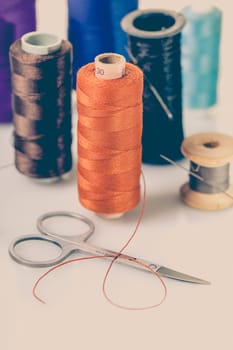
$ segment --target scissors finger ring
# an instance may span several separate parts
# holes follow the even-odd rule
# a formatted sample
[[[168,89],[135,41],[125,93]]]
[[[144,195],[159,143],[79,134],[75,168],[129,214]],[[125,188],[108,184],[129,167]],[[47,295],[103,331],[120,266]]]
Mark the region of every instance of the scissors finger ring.
[[[80,214],[74,212],[66,211],[55,211],[53,212],[49,212],[42,215],[37,219],[37,227],[40,233],[57,239],[58,238],[63,239],[61,240],[69,243],[69,242],[73,244],[76,241],[81,241],[79,240],[85,241],[94,233],[95,227],[94,223],[91,220],[84,216]],[[66,236],[54,233],[48,230],[45,225],[45,221],[49,219],[55,217],[67,217],[77,219],[80,221],[84,222],[88,226],[88,230],[85,232],[81,234],[77,235]]]
[[[59,263],[69,256],[73,252],[78,249],[75,243],[86,241],[93,233],[95,228],[94,223],[89,219],[77,213],[62,211],[57,211],[53,212],[49,212],[40,216],[37,221],[37,228],[41,234],[37,235],[26,235],[18,237],[12,241],[9,247],[9,253],[12,258],[17,262],[24,265],[32,267],[47,267],[52,266]],[[40,261],[28,259],[20,255],[19,250],[16,249],[19,244],[25,244],[29,241],[44,241],[48,243],[53,244],[60,248],[61,251],[58,257],[54,259]],[[45,221],[49,219],[55,217],[66,217],[73,218],[80,221],[84,222],[88,227],[87,231],[83,233],[70,236],[57,234],[48,230],[45,225]]]

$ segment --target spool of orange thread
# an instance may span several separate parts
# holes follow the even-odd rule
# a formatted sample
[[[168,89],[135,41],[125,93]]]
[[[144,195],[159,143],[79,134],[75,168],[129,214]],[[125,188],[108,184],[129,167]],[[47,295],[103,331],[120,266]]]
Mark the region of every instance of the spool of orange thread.
[[[91,63],[81,68],[77,74],[78,126],[78,188],[79,200],[84,207],[106,218],[118,218],[138,205],[140,198],[141,150],[142,122],[142,105],[143,75],[140,69],[132,64],[126,63],[123,56],[111,53],[99,55],[95,59],[95,63]]]

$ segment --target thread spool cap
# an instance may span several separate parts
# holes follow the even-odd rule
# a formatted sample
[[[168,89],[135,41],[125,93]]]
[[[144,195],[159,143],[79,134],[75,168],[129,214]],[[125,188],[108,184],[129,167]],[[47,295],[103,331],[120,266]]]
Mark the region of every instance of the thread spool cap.
[[[30,32],[25,34],[21,37],[21,46],[24,51],[31,54],[42,55],[47,55],[54,52],[58,51],[61,47],[62,41],[60,38],[53,34],[46,33],[35,31],[34,32]]]
[[[181,147],[181,151],[185,157],[199,165],[207,167],[216,167],[224,165],[230,162],[233,158],[233,137],[223,134],[215,132],[210,133],[201,133],[192,135],[184,140]]]
[[[98,79],[107,80],[108,80],[118,79],[125,75],[125,64],[126,60],[125,59],[122,55],[114,53],[104,53],[95,57],[95,74]]]
[[[175,11],[168,10],[162,9],[148,9],[144,10],[136,10],[131,12],[122,19],[121,24],[122,29],[129,35],[136,37],[149,39],[158,38],[162,38],[166,37],[173,36],[181,31],[186,23],[185,18],[182,14]]]

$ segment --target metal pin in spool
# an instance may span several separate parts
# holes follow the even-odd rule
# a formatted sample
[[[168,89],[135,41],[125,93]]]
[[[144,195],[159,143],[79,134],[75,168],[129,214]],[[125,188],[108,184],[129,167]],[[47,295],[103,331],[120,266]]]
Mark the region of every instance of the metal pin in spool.
[[[187,138],[182,142],[181,150],[183,154],[190,162],[190,181],[182,186],[180,190],[181,199],[188,205],[194,208],[205,210],[218,210],[227,208],[233,205],[233,187],[230,183],[229,174],[230,162],[233,158],[233,137],[219,133],[198,133]]]
[[[55,52],[61,49],[62,41],[60,38],[53,34],[40,32],[34,31],[36,32],[31,32],[24,34],[21,38],[21,44],[22,50],[30,54],[41,55],[47,55]],[[38,182],[45,183],[52,183],[62,179],[63,180],[67,180],[70,176],[70,172],[69,172],[57,177],[45,178],[41,179],[33,178],[33,180]]]
[[[104,53],[95,57],[95,76],[99,79],[103,80],[107,80],[118,79],[124,76],[125,72],[125,65],[126,61],[124,57],[124,56],[114,53]],[[105,219],[117,219],[123,216],[125,214],[123,213],[117,213],[111,214],[102,213],[97,215]]]
[[[169,11],[162,9],[148,9],[146,10],[136,10],[132,12],[123,18],[121,24],[123,30],[130,36],[137,37],[145,39],[157,39],[164,38],[169,36],[173,36],[181,31],[185,23],[184,16],[174,11]],[[168,118],[172,119],[173,118],[172,114],[166,104],[157,90],[151,83],[145,72],[144,71],[144,76],[145,80],[147,80],[151,90],[157,100],[168,117]],[[133,63],[137,65],[138,63],[129,50],[128,51],[129,56]],[[156,22],[160,23],[164,22],[162,28],[159,28],[159,23],[157,26]]]

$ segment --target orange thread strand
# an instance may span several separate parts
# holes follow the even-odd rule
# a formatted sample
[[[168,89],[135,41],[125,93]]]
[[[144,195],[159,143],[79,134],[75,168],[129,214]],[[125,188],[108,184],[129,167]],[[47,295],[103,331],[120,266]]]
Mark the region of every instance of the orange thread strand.
[[[143,194],[142,198],[141,209],[134,229],[132,233],[127,241],[116,255],[112,255],[92,256],[73,259],[68,260],[57,265],[51,268],[40,277],[35,283],[33,289],[33,296],[41,303],[45,304],[45,301],[37,295],[36,291],[38,286],[43,279],[54,270],[58,269],[63,266],[74,262],[104,258],[113,258],[107,270],[103,280],[102,289],[103,294],[107,301],[112,305],[121,309],[135,311],[146,310],[154,308],[159,306],[165,301],[167,294],[167,289],[165,284],[163,280],[158,273],[149,266],[139,260],[136,260],[135,263],[142,266],[152,273],[161,283],[164,290],[163,296],[159,302],[151,305],[138,307],[131,307],[119,304],[113,301],[108,295],[106,288],[107,280],[113,265],[120,256],[124,259],[128,259],[120,254],[128,247],[128,246],[135,236],[141,223],[144,214],[146,199],[146,184],[144,175],[142,170],[143,188]]]
[[[112,305],[122,309],[136,311],[151,309],[159,306],[165,301],[167,294],[167,290],[166,286],[164,282],[157,272],[155,271],[150,267],[139,261],[136,262],[136,263],[146,268],[154,275],[158,278],[162,285],[164,290],[164,294],[160,301],[157,303],[148,306],[136,307],[130,307],[121,305],[113,301],[108,295],[105,289],[105,287],[102,288],[105,297]],[[83,261],[87,260],[91,260],[110,257],[108,258],[114,258],[110,266],[111,267],[116,258],[118,258],[113,255],[105,255],[99,256],[91,256],[79,258],[71,259],[61,263],[53,267],[46,272],[42,275],[39,278],[36,282],[33,287],[33,295],[40,303],[45,304],[46,304],[45,300],[38,296],[37,291],[37,289],[41,281],[53,271],[71,263]],[[104,287],[105,286],[107,278],[107,274],[109,274],[110,268],[108,268],[107,272],[104,279]]]
[[[84,207],[97,213],[116,213],[127,212],[137,206],[140,200],[141,143],[142,129],[142,104],[143,74],[139,68],[131,64],[126,63],[126,74],[121,78],[113,80],[101,80],[95,77],[95,65],[91,63],[81,68],[77,74],[78,142],[78,188],[79,200]]]
[[[152,305],[139,307],[130,307],[121,305],[113,301],[108,295],[106,289],[106,284],[111,270],[115,262],[123,252],[129,245],[134,238],[137,232],[142,221],[145,209],[146,199],[146,184],[145,177],[143,171],[141,171],[143,182],[143,192],[141,208],[135,227],[135,228],[129,238],[126,242],[122,247],[116,256],[114,257],[107,270],[103,281],[102,288],[103,293],[108,302],[114,306],[115,306],[122,309],[134,311],[145,310],[151,309],[159,306],[165,301],[167,294],[167,289],[165,284],[160,275],[149,266],[142,262],[138,260],[135,260],[135,263],[144,267],[148,269],[154,276],[158,278],[162,285],[164,289],[164,294],[162,298],[159,302]]]

